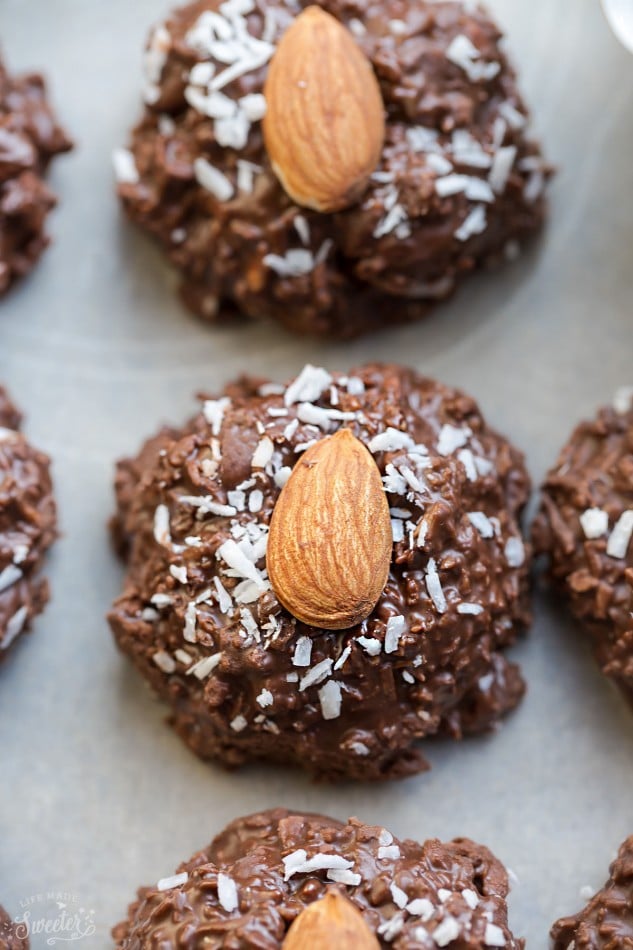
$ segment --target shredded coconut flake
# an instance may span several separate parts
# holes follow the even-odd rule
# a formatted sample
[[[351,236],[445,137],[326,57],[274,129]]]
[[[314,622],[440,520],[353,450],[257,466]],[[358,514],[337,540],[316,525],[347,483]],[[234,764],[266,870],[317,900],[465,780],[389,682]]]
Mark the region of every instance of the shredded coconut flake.
[[[462,602],[457,607],[457,612],[462,615],[478,615],[482,613],[484,609],[481,605],[470,603]]]
[[[218,894],[218,898],[221,905],[227,913],[231,913],[238,908],[238,893],[235,881],[229,876],[219,871],[217,880]]]
[[[230,724],[231,728],[236,732],[241,732],[248,727],[248,722],[244,716],[240,714],[233,719]]]
[[[263,169],[258,165],[241,159],[237,161],[237,187],[240,192],[248,194],[252,193],[254,189],[255,179],[256,175],[260,174]]]
[[[431,919],[435,912],[435,908],[432,902],[426,898],[416,898],[409,903],[406,907],[407,912],[413,916],[420,917],[425,922]]]
[[[489,177],[489,183],[493,190],[497,194],[501,194],[505,191],[506,185],[517,155],[517,148],[513,145],[500,148],[496,151]]]
[[[487,218],[486,211],[483,205],[479,205],[471,210],[460,226],[455,232],[455,236],[460,242],[465,242],[471,238],[484,232],[487,226]]]
[[[323,393],[332,383],[332,376],[324,369],[307,364],[296,379],[286,388],[284,399],[285,405],[290,406],[296,403],[313,402],[320,397]]]
[[[400,888],[397,884],[393,883],[390,886],[390,891],[394,902],[399,909],[404,909],[408,903],[408,897],[405,891]]]
[[[351,645],[347,645],[339,657],[334,664],[333,669],[335,671],[341,670],[349,657],[351,653]]]
[[[494,199],[494,194],[488,182],[476,177],[459,174],[450,174],[435,180],[435,190],[439,197],[448,197],[463,193],[469,200],[492,203]]]
[[[157,890],[162,892],[179,887],[187,883],[188,879],[188,872],[183,872],[172,876],[159,880],[156,886]]]
[[[505,947],[507,942],[502,929],[498,926],[492,923],[488,923],[486,926],[484,938],[486,944],[490,947]]]
[[[413,449],[415,445],[414,441],[408,433],[388,427],[384,432],[380,433],[372,438],[368,445],[369,451],[373,453],[382,452],[395,452],[404,449]]]
[[[296,644],[292,662],[295,667],[308,667],[310,664],[312,648],[312,638],[305,636],[298,639]]]
[[[444,424],[440,432],[437,448],[438,453],[443,456],[448,456],[452,454],[457,450],[465,446],[472,433],[468,427],[456,427],[450,424]]]
[[[267,689],[262,689],[256,700],[258,704],[261,708],[267,708],[273,705],[274,699],[273,695],[271,691]]]
[[[340,715],[342,702],[342,692],[340,684],[333,680],[329,680],[318,692],[323,718],[327,720],[337,719]]]
[[[479,898],[477,894],[473,889],[467,888],[462,891],[462,896],[464,900],[470,909],[474,910],[478,906],[479,902]]]
[[[330,869],[327,873],[328,880],[336,883],[348,886],[357,886],[361,884],[362,879],[361,875],[350,870],[342,869]]]
[[[414,152],[430,152],[437,151],[439,147],[437,142],[438,138],[438,133],[435,129],[422,126],[414,126],[406,129],[406,136],[409,148]]]
[[[447,602],[442,587],[437,568],[435,558],[430,558],[427,566],[426,577],[426,585],[428,593],[436,608],[439,613],[444,613],[447,609]]]
[[[156,666],[163,672],[167,674],[173,673],[176,669],[176,663],[172,656],[164,650],[159,650],[153,656],[153,660]]]
[[[299,849],[283,858],[285,881],[289,881],[295,874],[305,874],[320,870],[349,870],[353,868],[353,862],[344,858],[340,855],[320,853],[308,858],[305,850]]]
[[[513,104],[508,101],[503,101],[498,108],[499,113],[512,129],[517,130],[521,130],[527,125],[527,117],[517,109]]]
[[[172,564],[169,568],[169,574],[180,583],[184,585],[188,584],[188,578],[187,569],[185,565],[176,565]]]
[[[200,514],[209,514],[221,517],[233,517],[236,513],[236,508],[231,505],[227,505],[217,502],[210,496],[191,496],[183,495],[178,498],[179,503],[189,505],[199,509]]]
[[[185,613],[185,622],[183,632],[183,636],[186,642],[196,643],[196,630],[197,618],[196,603],[192,601],[187,606]]]
[[[226,590],[217,576],[214,576],[213,580],[218,597],[218,603],[220,610],[223,614],[227,614],[232,608],[232,598]]]
[[[229,201],[234,195],[234,187],[230,180],[218,169],[212,165],[204,158],[197,158],[194,162],[194,174],[197,181],[203,188],[213,194],[216,199],[222,202]]]
[[[481,60],[480,52],[466,35],[460,34],[453,39],[447,50],[446,55],[448,59],[463,70],[472,82],[489,81],[497,75],[501,68],[498,62],[487,63]]]
[[[367,756],[370,754],[370,750],[368,746],[364,743],[357,741],[355,741],[348,744],[351,751],[355,754],[359,756]]]
[[[188,671],[188,673],[194,675],[198,680],[202,681],[208,677],[218,666],[222,658],[222,653],[217,653],[204,658],[195,663]]]
[[[472,482],[476,481],[478,477],[478,474],[472,451],[467,448],[463,448],[457,454],[457,458],[464,466],[468,480]]]
[[[312,272],[315,266],[315,259],[312,251],[306,248],[289,249],[284,256],[272,253],[265,255],[263,259],[263,264],[275,272],[279,277],[292,278],[304,276]]]
[[[273,457],[274,449],[274,444],[268,436],[264,436],[257,445],[252,458],[252,469],[262,469],[266,467]]]
[[[7,623],[3,640],[0,645],[0,649],[7,650],[11,644],[23,630],[28,618],[28,609],[26,605],[23,605],[11,616]]]
[[[481,511],[467,513],[467,518],[483,539],[493,538],[495,533],[493,524],[487,516]]]
[[[387,623],[384,645],[385,653],[390,654],[396,652],[398,648],[400,639],[405,629],[405,620],[404,616],[398,615],[399,616],[390,617]]]
[[[358,636],[356,640],[369,656],[378,656],[382,651],[381,641],[376,638],[372,638],[363,636]]]
[[[383,922],[378,928],[377,932],[388,943],[394,940],[401,932],[404,926],[404,915],[401,913],[397,913],[392,917]]]
[[[445,947],[459,938],[461,932],[459,922],[453,916],[446,916],[435,929],[432,934],[432,938],[438,947]]]
[[[303,691],[314,685],[316,685],[324,680],[331,673],[334,661],[330,658],[326,658],[317,664],[300,680],[299,687],[300,691]]]
[[[0,592],[4,591],[21,579],[22,575],[22,571],[14,563],[7,565],[0,573]]]
[[[212,434],[216,437],[220,435],[222,424],[226,410],[231,406],[231,400],[227,396],[217,400],[208,400],[203,403],[202,412],[207,423],[211,426]]]
[[[525,558],[525,551],[522,539],[518,537],[512,537],[507,540],[504,551],[508,565],[513,568],[519,568],[524,564]]]
[[[157,543],[167,547],[171,544],[170,525],[170,516],[168,507],[163,504],[157,506],[154,516],[154,537]]]
[[[257,585],[262,590],[267,589],[267,583],[260,572],[255,565],[246,555],[234,540],[229,539],[220,546],[217,552],[217,556],[221,559],[241,577],[250,580]]]
[[[623,513],[617,522],[610,535],[607,545],[607,555],[613,558],[620,559],[625,558],[633,532],[633,510],[628,510]]]
[[[584,511],[580,516],[580,521],[584,534],[587,539],[592,540],[602,537],[607,533],[609,525],[608,513],[599,508],[591,508]]]

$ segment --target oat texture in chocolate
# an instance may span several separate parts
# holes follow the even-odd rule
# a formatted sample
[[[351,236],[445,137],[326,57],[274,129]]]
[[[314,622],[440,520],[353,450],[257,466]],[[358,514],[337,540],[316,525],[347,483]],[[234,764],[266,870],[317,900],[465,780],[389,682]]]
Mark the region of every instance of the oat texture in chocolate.
[[[631,950],[633,946],[633,836],[627,839],[621,847],[617,858],[611,866],[609,879],[604,886],[577,915],[559,920],[554,925],[551,932],[554,950]]]
[[[514,257],[526,239],[541,226],[545,212],[544,189],[549,173],[538,146],[527,137],[528,113],[501,45],[499,29],[479,7],[467,3],[390,0],[320,0],[319,5],[341,23],[361,49],[379,83],[386,116],[386,134],[378,163],[351,205],[336,213],[323,213],[295,203],[281,186],[297,177],[297,168],[274,169],[263,135],[262,121],[279,124],[264,95],[270,65],[284,34],[310,3],[306,0],[198,0],[178,10],[151,33],[145,55],[144,115],[130,137],[129,148],[117,150],[114,157],[119,194],[129,216],[158,240],[182,276],[182,295],[188,306],[207,321],[239,314],[275,320],[297,332],[350,337],[380,326],[420,318],[432,303],[449,296],[468,271]],[[301,42],[284,61],[297,112],[316,128],[307,137],[314,145],[317,171],[349,151],[349,140],[370,143],[383,128],[356,128],[353,119],[343,142],[329,140],[338,103],[323,103],[332,76],[341,74],[335,51],[320,48],[321,65],[310,54],[322,40],[311,42],[304,29]],[[295,127],[283,125],[273,130],[276,142],[295,142]],[[375,115],[367,102],[352,102],[351,115]],[[275,76],[275,94],[283,104],[283,76]],[[370,75],[358,90],[368,92]],[[306,79],[296,78],[304,63]],[[310,160],[300,151],[301,166]]]
[[[530,488],[521,453],[487,426],[472,398],[401,367],[372,365],[341,375],[308,365],[287,387],[244,377],[216,397],[203,400],[200,412],[181,430],[163,430],[146,444],[137,458],[119,463],[116,485],[118,512],[114,525],[116,542],[129,559],[125,588],[108,617],[119,646],[171,708],[173,725],[196,754],[234,767],[255,758],[296,764],[327,778],[385,779],[412,774],[427,767],[416,741],[439,733],[456,738],[489,730],[520,701],[525,688],[518,669],[503,653],[529,622],[528,585],[529,552],[524,546],[518,521]],[[348,630],[324,630],[298,622],[278,601],[265,570],[269,525],[279,494],[305,450],[344,425],[374,456],[389,504],[394,540],[387,583],[371,615]],[[324,514],[318,505],[304,514],[318,522]],[[344,574],[350,550],[339,550],[339,565]],[[328,507],[338,501],[319,496]]]
[[[206,848],[179,867],[176,874],[140,891],[137,902],[130,907],[128,920],[113,929],[117,950],[139,950],[150,946],[165,949],[207,947],[211,950],[233,947],[245,950],[276,950],[282,946],[289,927],[304,909],[331,891],[337,890],[358,909],[379,946],[403,950],[449,947],[477,950],[494,947],[520,950],[525,942],[514,937],[508,927],[506,899],[509,889],[507,871],[488,849],[463,838],[445,844],[433,839],[422,845],[410,840],[398,841],[385,828],[368,826],[353,818],[345,824],[321,816],[296,814],[279,809],[236,820]]]
[[[568,600],[572,611],[589,632],[599,666],[633,699],[633,524],[633,390],[621,390],[611,406],[601,409],[594,420],[581,423],[573,433],[543,485],[542,506],[533,528],[535,544],[539,552],[547,554],[552,581]]]
[[[24,925],[15,924],[9,915],[1,905],[0,908],[0,950],[29,950],[30,945],[27,934],[21,932],[26,930]]]
[[[0,296],[7,291],[13,282],[30,271],[49,241],[44,231],[45,219],[56,203],[56,198],[43,181],[43,177],[53,156],[71,149],[71,142],[58,124],[47,99],[44,79],[38,74],[10,76],[0,58]]]
[[[0,661],[6,656],[6,652],[18,636],[29,628],[32,620],[45,607],[49,594],[47,582],[38,576],[45,553],[56,536],[56,512],[49,469],[50,462],[47,456],[33,448],[19,430],[20,415],[10,401],[5,391],[0,386]]]

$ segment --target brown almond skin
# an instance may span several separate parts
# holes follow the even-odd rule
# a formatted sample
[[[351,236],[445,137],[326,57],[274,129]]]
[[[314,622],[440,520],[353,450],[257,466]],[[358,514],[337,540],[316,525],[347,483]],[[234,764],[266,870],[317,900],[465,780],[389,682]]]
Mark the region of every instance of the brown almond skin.
[[[385,113],[380,87],[369,61],[348,30],[333,16],[317,6],[310,6],[300,14],[284,35],[271,62],[264,92],[268,110],[263,123],[264,140],[273,168],[285,191],[297,204],[322,212],[334,212],[349,207],[358,200],[380,159],[385,137]]]
[[[300,621],[315,627],[331,630],[345,629],[361,622],[371,613],[384,589],[388,577],[393,545],[389,510],[379,471],[369,451],[348,429],[341,429],[332,436],[325,437],[305,452],[294,468],[278,499],[272,516],[267,551],[267,568],[272,586],[279,602]]]
[[[380,945],[375,935],[371,932],[359,910],[338,891],[328,891],[324,897],[305,908],[292,924],[282,946],[282,950],[380,950]]]

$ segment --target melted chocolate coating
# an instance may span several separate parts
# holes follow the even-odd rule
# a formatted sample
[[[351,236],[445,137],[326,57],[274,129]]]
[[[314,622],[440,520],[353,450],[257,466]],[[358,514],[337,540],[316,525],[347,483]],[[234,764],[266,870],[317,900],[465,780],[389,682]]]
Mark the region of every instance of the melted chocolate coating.
[[[625,512],[633,510],[633,408],[620,412],[610,406],[600,410],[595,420],[581,423],[574,432],[544,482],[541,508],[532,529],[536,549],[548,556],[549,575],[556,588],[563,593],[573,613],[590,633],[597,661],[604,673],[612,678],[633,701],[633,547],[628,543],[623,557],[608,552],[614,528]],[[602,531],[598,528],[587,535],[581,522],[594,510],[597,517],[603,519]]]
[[[21,931],[25,930],[24,925],[15,924],[9,915],[1,905],[0,908],[0,950],[29,950],[30,944],[28,936]]]
[[[433,839],[422,845],[410,840],[399,841],[383,828],[367,826],[352,817],[347,824],[319,816],[295,814],[278,809],[236,820],[205,849],[180,866],[177,872],[189,875],[186,883],[162,892],[155,887],[140,889],[137,902],[130,906],[128,920],[115,927],[113,933],[118,950],[177,950],[192,950],[204,947],[210,950],[279,950],[290,925],[306,906],[323,897],[328,888],[336,886],[356,905],[383,946],[399,950],[430,950],[440,945],[460,950],[482,950],[491,946],[522,950],[524,942],[515,938],[508,928],[506,899],[509,889],[507,871],[489,850],[464,838],[445,844]],[[327,870],[297,872],[285,880],[283,859],[302,849],[309,859],[319,853],[346,859],[353,874],[360,874],[360,884],[332,885]],[[231,879],[237,891],[238,906],[230,912],[218,892],[219,874]],[[432,935],[435,931],[439,941],[441,932],[453,934],[450,942],[436,943]],[[396,901],[405,902],[412,910],[403,910]]]
[[[73,145],[56,121],[53,111],[47,100],[44,79],[38,74],[28,74],[17,77],[11,77],[0,59],[0,296],[7,291],[14,281],[29,272],[49,242],[44,230],[46,216],[56,203],[56,198],[44,183],[43,177],[52,158],[56,155],[69,150]]]
[[[545,213],[543,186],[550,174],[537,145],[526,138],[527,111],[517,89],[515,75],[499,45],[501,33],[485,12],[459,3],[394,0],[319,0],[320,5],[351,29],[372,64],[381,87],[387,115],[387,134],[381,162],[359,203],[342,213],[325,215],[297,207],[284,192],[270,166],[259,122],[254,120],[243,147],[231,147],[200,101],[203,86],[186,85],[193,66],[207,63],[218,72],[225,67],[215,56],[219,45],[200,39],[204,17],[216,16],[221,0],[198,0],[176,11],[152,34],[146,56],[146,109],[131,137],[132,171],[126,165],[119,177],[119,193],[129,217],[156,238],[182,276],[182,296],[190,309],[209,321],[241,314],[276,320],[292,331],[347,338],[387,324],[421,318],[433,302],[449,296],[469,271],[499,262],[542,225]],[[271,39],[271,51],[293,18],[314,0],[255,0],[245,22],[251,36]],[[222,87],[221,93],[236,102],[243,96],[262,93],[267,72],[265,63]],[[227,177],[231,198],[219,198],[200,182],[195,162],[202,158]],[[468,44],[486,78],[454,62],[454,41]],[[471,191],[436,184],[447,173],[468,176]],[[288,275],[283,264],[289,251],[294,261],[308,250],[313,262]]]
[[[521,454],[487,426],[472,398],[398,366],[369,365],[345,377],[309,367],[287,389],[244,378],[226,389],[223,401],[211,401],[182,431],[164,430],[146,444],[137,459],[119,463],[116,484],[118,513],[113,526],[119,549],[128,551],[129,564],[124,591],[108,617],[118,645],[171,708],[174,727],[196,753],[233,767],[254,759],[293,763],[325,778],[385,779],[412,774],[428,767],[415,741],[439,733],[457,738],[490,729],[521,700],[525,687],[518,669],[503,653],[529,622],[528,585],[529,550],[523,550],[518,519],[528,496],[529,482]],[[371,616],[361,624],[342,633],[304,626],[281,608],[265,576],[265,547],[269,521],[283,481],[305,445],[343,423],[372,450],[388,492],[396,535],[388,583]],[[224,559],[225,543],[246,552],[248,563],[231,567]]]
[[[610,876],[603,889],[598,892],[577,915],[558,920],[552,928],[553,950],[568,950],[572,947],[576,950],[631,950],[633,946],[633,836],[627,839],[621,847],[617,858],[610,868]]]
[[[31,446],[23,435],[16,430],[21,416],[10,401],[6,391],[0,387],[0,662],[6,656],[6,652],[18,636],[29,628],[33,618],[42,611],[49,597],[48,583],[39,577],[39,571],[46,552],[56,536],[56,507],[53,499],[48,457]]]

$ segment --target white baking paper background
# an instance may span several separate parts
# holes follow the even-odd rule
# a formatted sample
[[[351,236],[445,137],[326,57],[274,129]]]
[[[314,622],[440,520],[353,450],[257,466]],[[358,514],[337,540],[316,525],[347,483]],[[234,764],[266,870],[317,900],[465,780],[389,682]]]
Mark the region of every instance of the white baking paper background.
[[[181,421],[192,411],[195,390],[213,390],[243,370],[285,380],[308,361],[341,370],[374,358],[403,361],[477,396],[490,421],[524,448],[537,483],[576,421],[610,399],[615,387],[633,380],[633,61],[610,35],[596,0],[496,0],[491,5],[505,29],[549,157],[560,169],[552,194],[551,222],[545,237],[517,264],[495,275],[480,275],[422,325],[399,328],[343,346],[296,339],[273,327],[251,325],[211,330],[186,313],[172,292],[174,280],[154,247],[123,220],[114,197],[110,156],[139,112],[141,50],[147,28],[168,9],[161,0],[0,0],[0,36],[12,69],[45,68],[59,112],[78,144],[75,152],[56,161],[51,180],[62,201],[50,224],[56,241],[34,273],[0,305],[0,376],[27,413],[27,434],[53,456],[63,535],[48,565],[54,601],[0,672],[0,899],[13,913],[54,920],[63,910],[92,915],[97,932],[79,945],[92,948],[110,947],[109,929],[122,917],[138,885],[162,878],[236,816],[279,804],[385,824],[399,837],[468,835],[489,845],[518,875],[511,903],[513,927],[536,950],[547,947],[552,920],[581,906],[580,887],[601,885],[618,843],[633,830],[633,714],[593,665],[583,636],[557,605],[538,595],[532,636],[515,651],[530,685],[526,701],[494,736],[462,743],[438,742],[426,747],[434,770],[410,780],[378,786],[317,786],[295,771],[261,767],[232,775],[197,760],[164,724],[165,712],[114,647],[103,616],[120,587],[122,571],[110,550],[104,524],[112,509],[112,464],[164,420]]]

